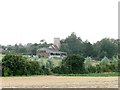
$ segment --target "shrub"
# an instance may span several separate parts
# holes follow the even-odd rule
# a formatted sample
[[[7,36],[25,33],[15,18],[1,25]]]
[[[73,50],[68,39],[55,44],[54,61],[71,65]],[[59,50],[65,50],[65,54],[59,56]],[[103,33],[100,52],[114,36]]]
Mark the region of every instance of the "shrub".
[[[90,69],[92,66],[92,58],[91,57],[87,57],[86,59],[85,57],[84,65],[86,73],[90,73],[91,72]]]
[[[106,57],[105,57],[101,60],[100,64],[101,70],[101,72],[109,72],[110,71],[109,67],[110,63],[110,60]]]
[[[20,55],[11,54],[7,54],[2,60],[2,68],[3,66],[2,70],[3,76],[8,76],[6,75],[12,76],[14,76],[21,75],[19,76],[24,75],[28,75],[39,74],[39,65],[37,61],[33,61],[29,60],[26,58]]]
[[[78,55],[71,55],[67,56],[63,61],[62,59],[62,63],[61,70],[65,73],[72,73],[73,74],[84,73],[84,69],[85,71],[84,66],[84,60],[86,60],[82,57]]]
[[[102,72],[100,64],[97,64],[96,67],[96,73],[101,73]]]
[[[88,68],[88,72],[91,73],[95,73],[96,71],[96,67],[92,65],[89,65]]]
[[[22,56],[19,56],[19,55],[12,55],[12,54],[8,54],[2,60],[3,73],[6,72],[4,70],[7,70],[5,68],[8,68],[9,70],[8,72],[11,75],[15,76],[15,75],[22,75],[25,69],[25,65],[26,63],[25,63],[25,58],[23,58]],[[4,68],[5,67],[5,68]]]

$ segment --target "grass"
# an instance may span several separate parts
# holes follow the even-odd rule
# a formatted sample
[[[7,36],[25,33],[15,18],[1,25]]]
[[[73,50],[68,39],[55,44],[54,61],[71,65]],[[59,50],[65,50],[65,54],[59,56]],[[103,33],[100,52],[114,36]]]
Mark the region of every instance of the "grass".
[[[65,77],[69,76],[74,77],[74,76],[78,77],[76,76],[87,77],[116,77],[120,76],[120,75],[119,75],[116,73],[110,72],[112,73],[98,73],[84,74],[58,74],[44,75],[40,74],[42,75],[29,75],[26,77],[37,76],[67,76]],[[25,77],[27,75],[18,76],[20,75],[16,76],[3,76],[6,77]]]
[[[38,61],[40,65],[46,65],[47,61],[48,63],[48,58],[29,58],[37,61]],[[53,63],[54,67],[59,66],[62,60],[63,59],[55,58],[53,59],[49,60]]]
[[[89,74],[55,74],[55,76],[81,76],[94,77],[107,77],[120,76],[120,75],[117,74],[119,73],[93,73]]]

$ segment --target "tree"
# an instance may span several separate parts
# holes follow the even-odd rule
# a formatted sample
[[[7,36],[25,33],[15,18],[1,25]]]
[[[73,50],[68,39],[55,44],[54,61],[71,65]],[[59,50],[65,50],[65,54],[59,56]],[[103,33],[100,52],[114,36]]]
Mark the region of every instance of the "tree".
[[[64,73],[68,72],[67,73],[77,74],[80,73],[84,73],[84,58],[79,55],[70,55],[66,57],[62,62],[62,70],[65,71]]]
[[[101,40],[101,52],[106,52],[104,56],[102,56],[102,59],[105,55],[109,58],[113,58],[111,57],[114,56],[116,53],[117,55],[117,46],[114,42],[113,43],[111,39],[104,38],[106,39]]]
[[[96,57],[100,59],[104,58],[105,56],[109,58],[111,58],[115,55],[117,55],[118,51],[118,44],[115,42],[118,42],[113,39],[105,38],[103,39],[100,41],[99,41],[93,45],[94,49],[94,57]],[[95,55],[95,53],[96,53],[96,54]]]
[[[26,66],[25,60],[26,59],[19,55],[14,55],[10,54],[12,55],[9,54],[5,56],[2,60],[2,64],[3,70],[2,69],[3,73],[4,76],[4,70],[7,70],[5,69],[9,70],[8,75],[13,75],[11,76],[20,75],[24,74],[25,70],[24,72],[25,68],[25,64]]]
[[[101,60],[100,64],[102,72],[109,72],[110,70],[109,65],[110,67],[110,60],[106,57],[105,57]]]
[[[3,66],[2,71],[2,75],[4,76],[8,75],[6,76],[14,76],[21,75],[19,76],[24,75],[34,75],[39,74],[40,67],[38,62],[37,61],[33,61],[29,60],[26,58],[20,55],[9,54],[5,56],[2,60],[2,68]]]
[[[93,47],[91,43],[87,41],[86,40],[83,44],[83,53],[84,57],[88,57],[86,56],[90,57],[93,56]]]
[[[81,54],[82,52],[82,43],[83,43],[81,39],[80,38],[79,36],[78,38],[74,32],[64,40],[61,41],[61,49],[60,50],[68,53],[69,54]]]

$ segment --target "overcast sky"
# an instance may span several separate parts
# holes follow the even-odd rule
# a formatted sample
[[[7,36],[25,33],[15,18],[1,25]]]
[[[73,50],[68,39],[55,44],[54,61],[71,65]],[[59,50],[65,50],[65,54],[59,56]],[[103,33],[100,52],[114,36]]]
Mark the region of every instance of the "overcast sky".
[[[71,32],[75,32],[83,41],[87,40],[91,42],[92,43],[102,39],[103,38],[107,37],[117,39],[118,37],[118,1],[120,0],[0,0],[0,44],[5,45],[9,44],[22,43],[24,44],[29,43],[39,43],[41,39],[44,39],[49,43],[53,42],[53,38],[55,37],[59,37],[62,39],[66,38],[67,36],[71,34]]]

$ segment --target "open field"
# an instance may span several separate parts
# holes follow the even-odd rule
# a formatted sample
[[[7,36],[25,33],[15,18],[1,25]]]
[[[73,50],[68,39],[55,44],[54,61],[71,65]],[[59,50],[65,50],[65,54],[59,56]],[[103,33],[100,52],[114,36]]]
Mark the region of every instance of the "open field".
[[[78,77],[71,76],[73,77],[67,76],[32,76],[28,77],[2,77],[2,87],[11,87],[16,88],[14,87],[27,88],[32,88],[30,87],[39,88],[118,88],[118,77],[86,77],[76,76]]]

